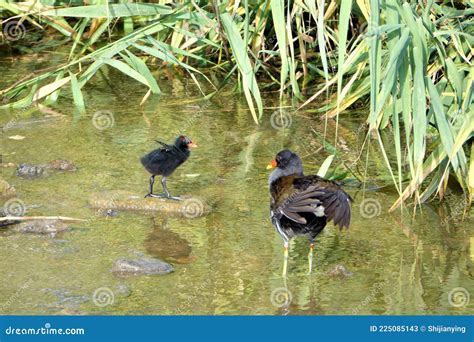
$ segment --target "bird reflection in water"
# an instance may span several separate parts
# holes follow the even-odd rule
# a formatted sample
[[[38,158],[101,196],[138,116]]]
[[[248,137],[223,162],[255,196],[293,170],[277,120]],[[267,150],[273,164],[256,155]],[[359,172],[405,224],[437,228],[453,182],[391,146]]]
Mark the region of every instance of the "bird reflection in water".
[[[167,218],[160,219],[154,218],[154,222],[153,229],[147,237],[144,243],[145,248],[148,254],[166,261],[181,264],[188,264],[196,259],[191,255],[192,249],[189,242],[181,236],[167,228]]]

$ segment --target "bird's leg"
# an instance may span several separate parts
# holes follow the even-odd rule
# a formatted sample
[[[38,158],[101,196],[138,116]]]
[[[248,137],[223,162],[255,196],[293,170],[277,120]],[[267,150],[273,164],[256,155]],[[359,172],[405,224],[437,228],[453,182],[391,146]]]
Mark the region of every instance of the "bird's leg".
[[[308,257],[308,274],[311,274],[312,272],[313,253],[314,245],[314,241],[312,240],[310,240],[310,247]]]
[[[145,198],[150,197],[154,197],[153,192],[153,188],[155,177],[153,174],[150,178],[149,183],[149,192],[146,196],[145,194]]]
[[[165,197],[169,199],[176,200],[178,201],[182,199],[179,197],[171,196],[167,188],[166,183],[166,177],[162,177],[162,179],[161,181],[163,189],[165,193]]]
[[[278,232],[284,241],[284,261],[283,270],[282,274],[283,278],[286,278],[287,272],[288,254],[289,238],[282,228],[279,218],[275,216],[273,212],[271,212],[271,215],[272,221]]]
[[[284,242],[284,261],[282,275],[285,279],[287,275],[287,273],[288,257],[289,253],[288,251],[289,243],[286,239]]]
[[[153,187],[155,179],[155,175],[152,175],[150,178],[150,187],[149,192],[146,196],[145,194],[145,198],[149,197],[156,198],[170,198],[170,196],[167,190],[166,189],[166,185],[164,186],[165,192],[166,193],[160,194],[153,194]],[[162,180],[162,185],[163,183],[163,179]],[[164,178],[166,177],[162,177]]]

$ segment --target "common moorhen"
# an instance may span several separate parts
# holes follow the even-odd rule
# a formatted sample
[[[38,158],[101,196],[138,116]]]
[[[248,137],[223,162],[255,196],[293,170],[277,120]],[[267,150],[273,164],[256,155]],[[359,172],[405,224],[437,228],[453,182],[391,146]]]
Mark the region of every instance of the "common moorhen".
[[[284,150],[279,152],[266,169],[276,169],[269,175],[269,183],[271,198],[271,217],[272,223],[284,241],[284,257],[283,276],[286,276],[287,269],[288,251],[289,240],[298,235],[306,235],[311,243],[308,258],[310,273],[312,266],[312,254],[315,237],[324,229],[328,221],[333,221],[334,225],[349,228],[351,216],[351,197],[341,189],[337,183],[322,178],[316,175],[304,175],[302,161],[298,155],[288,150]]]
[[[176,138],[174,145],[169,145],[161,141],[157,141],[162,147],[152,151],[141,158],[141,163],[150,174],[151,172],[149,193],[145,197],[149,197],[166,198],[176,200],[180,200],[180,197],[171,196],[166,185],[166,179],[173,173],[175,169],[187,160],[190,154],[190,148],[197,147],[188,137],[181,135]],[[161,175],[162,179],[161,181],[164,192],[163,194],[153,194],[153,188],[155,176]]]

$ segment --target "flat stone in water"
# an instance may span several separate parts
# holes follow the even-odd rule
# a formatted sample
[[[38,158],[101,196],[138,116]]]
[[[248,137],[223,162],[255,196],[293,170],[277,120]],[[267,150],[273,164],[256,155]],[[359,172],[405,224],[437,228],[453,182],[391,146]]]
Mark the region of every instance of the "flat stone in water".
[[[194,197],[182,197],[182,201],[158,198],[144,198],[144,195],[139,195],[131,193],[127,191],[118,190],[116,191],[109,191],[92,194],[89,199],[89,206],[104,212],[108,210],[131,211],[149,211],[166,213],[170,215],[181,216],[188,218],[195,218],[206,215],[210,212],[210,206],[202,199]]]
[[[46,164],[27,164],[23,163],[18,166],[16,174],[18,177],[27,178],[34,178],[49,175],[48,170],[57,171],[63,171],[72,172],[78,170],[72,161],[59,159],[58,160],[54,160]]]
[[[34,178],[46,175],[46,173],[44,165],[36,165],[24,164],[20,164],[17,169],[16,175],[19,177],[26,178]]]
[[[129,259],[122,258],[117,260],[114,264],[112,270],[113,273],[120,276],[145,275],[160,275],[167,274],[174,271],[173,267],[169,264],[158,259],[151,258],[147,258]]]
[[[82,304],[89,301],[91,299],[89,295],[73,294],[68,290],[64,289],[53,289],[47,288],[42,290],[42,292],[52,295],[56,299],[51,303],[44,303],[39,305],[44,306],[49,308],[68,309],[76,309]]]
[[[54,160],[50,162],[46,165],[46,169],[47,168],[58,171],[66,171],[73,172],[77,170],[77,169],[73,162],[72,162],[68,160],[58,159],[59,160]]]
[[[63,222],[59,220],[30,220],[32,221],[27,221],[14,226],[13,231],[21,233],[42,234],[49,234],[54,235],[59,232],[64,231],[69,229],[69,226]]]

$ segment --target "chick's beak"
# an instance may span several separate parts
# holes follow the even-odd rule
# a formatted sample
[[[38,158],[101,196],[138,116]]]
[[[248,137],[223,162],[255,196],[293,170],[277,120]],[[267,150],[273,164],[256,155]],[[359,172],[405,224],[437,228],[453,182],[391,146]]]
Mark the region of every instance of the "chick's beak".
[[[192,142],[191,141],[188,145],[188,147],[193,148],[197,148],[198,146],[198,145]]]
[[[271,161],[270,164],[268,164],[266,168],[267,170],[276,168],[277,164],[275,159]]]

